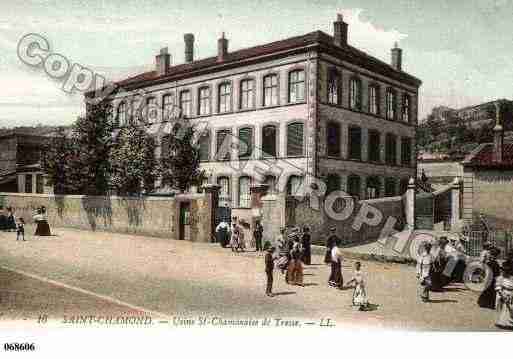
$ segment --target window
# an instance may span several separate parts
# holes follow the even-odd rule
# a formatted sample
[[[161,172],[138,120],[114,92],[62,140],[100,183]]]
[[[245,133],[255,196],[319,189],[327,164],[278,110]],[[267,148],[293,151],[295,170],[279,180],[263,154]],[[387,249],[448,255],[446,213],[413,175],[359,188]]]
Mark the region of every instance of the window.
[[[330,174],[327,176],[326,183],[326,191],[325,196],[327,196],[331,193],[335,191],[337,191],[341,189],[341,180],[339,175],[335,174]]]
[[[378,115],[379,113],[379,87],[376,85],[371,85],[369,88],[369,111],[371,114]]]
[[[121,102],[118,106],[117,113],[117,120],[120,126],[125,126],[127,123],[127,106],[125,102]]]
[[[231,131],[229,130],[221,130],[217,132],[217,143],[216,152],[217,160],[230,160],[231,156]]]
[[[349,158],[349,159],[360,160],[361,160],[361,128],[357,127],[350,127],[348,132]]]
[[[372,162],[379,162],[381,161],[380,154],[381,147],[380,142],[380,133],[376,130],[369,130],[368,141],[368,160]]]
[[[180,110],[183,116],[190,116],[191,114],[191,105],[192,101],[191,96],[191,92],[188,90],[180,92]]]
[[[409,138],[402,138],[401,143],[401,163],[406,166],[410,166],[411,165],[412,145],[412,140]]]
[[[163,121],[166,121],[171,119],[172,118],[173,108],[173,104],[174,100],[172,95],[171,94],[167,94],[162,97],[162,117]]]
[[[250,184],[251,180],[250,177],[245,176],[239,178],[239,207],[244,208],[249,208],[251,207],[251,203]]]
[[[267,193],[272,194],[276,193],[277,191],[277,181],[276,177],[272,175],[267,175],[264,180],[264,184],[265,184],[268,186]]]
[[[368,199],[378,198],[380,195],[380,181],[378,177],[372,176],[367,179],[366,196],[367,200]]]
[[[148,97],[146,101],[146,110],[145,112],[147,117],[146,119],[146,123],[150,124],[156,122],[158,118],[158,110],[157,99],[154,97]]]
[[[358,199],[360,198],[360,190],[361,184],[360,177],[356,175],[352,175],[348,176],[347,188],[347,192],[350,196],[355,197]]]
[[[330,157],[339,157],[341,153],[340,148],[340,126],[336,123],[328,123],[327,128],[327,155]]]
[[[199,151],[200,161],[208,161],[210,157],[210,136],[209,132],[205,132],[200,138],[199,143]]]
[[[40,194],[44,193],[44,176],[41,174],[37,174],[36,177],[36,193]]]
[[[328,77],[328,103],[333,104],[339,104],[340,82],[340,77],[339,73],[335,69],[331,69],[329,72]]]
[[[26,174],[25,177],[25,193],[32,193],[33,188],[32,183],[32,174]]]
[[[251,157],[253,148],[253,129],[249,127],[245,127],[247,128],[243,128],[239,129],[239,135],[238,133],[239,143],[239,158],[247,158]]]
[[[240,109],[246,109],[253,108],[254,106],[254,80],[250,79],[245,79],[247,80],[242,80],[240,86]]]
[[[297,70],[289,72],[289,102],[300,102],[305,100],[305,72],[302,70]]]
[[[232,109],[232,88],[231,83],[224,83],[219,86],[219,112],[221,113],[230,112]]]
[[[388,89],[386,95],[386,99],[387,111],[386,115],[387,119],[391,120],[395,120],[396,116],[396,96],[395,92],[391,89]]]
[[[400,181],[400,195],[404,195],[408,188],[409,179],[407,178],[402,178]]]
[[[220,187],[219,198],[219,206],[222,207],[230,207],[231,205],[231,197],[230,178],[228,177],[219,177],[217,181],[217,183]]]
[[[396,155],[397,149],[396,140],[396,136],[392,134],[387,134],[386,137],[385,149],[386,151],[386,163],[392,165],[396,165]]]
[[[278,79],[277,75],[273,74],[274,75],[268,75],[264,77],[264,106],[270,106],[277,105],[278,103]]]
[[[164,158],[169,156],[170,154],[170,135],[169,135],[162,137],[161,146],[161,158]]]
[[[211,104],[210,88],[208,87],[203,87],[199,89],[199,115],[206,115],[210,114]]]
[[[357,78],[352,78],[350,81],[350,107],[351,109],[360,110],[361,108],[361,84],[359,79]]]
[[[141,100],[139,96],[137,96],[132,100],[131,107],[131,115],[129,119],[130,124],[135,125],[140,123],[141,113]]]
[[[303,178],[299,176],[293,175],[291,176],[290,176],[288,181],[287,184],[287,195],[296,196],[298,196],[302,195]]]
[[[411,100],[409,95],[405,94],[403,98],[402,115],[402,121],[409,123],[410,121],[410,116],[411,112],[410,105]]]
[[[303,123],[292,123],[287,126],[287,156],[303,156]]]
[[[277,157],[277,131],[276,126],[272,125],[268,125],[263,127],[262,132],[262,147],[263,157],[270,157],[268,156]]]
[[[393,178],[386,178],[385,181],[385,197],[392,197],[396,195],[395,191],[396,183],[395,179]]]

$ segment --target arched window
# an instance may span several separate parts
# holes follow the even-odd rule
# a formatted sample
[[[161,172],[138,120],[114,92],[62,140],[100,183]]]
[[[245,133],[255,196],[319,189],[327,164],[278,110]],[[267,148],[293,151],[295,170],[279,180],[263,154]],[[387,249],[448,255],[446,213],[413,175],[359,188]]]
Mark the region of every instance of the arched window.
[[[267,125],[262,128],[262,147],[263,157],[271,157],[269,156],[276,157],[277,155],[277,130],[276,126],[272,125]]]
[[[378,115],[379,113],[379,86],[377,85],[370,85],[369,88],[369,111],[371,114]]]
[[[390,120],[395,120],[396,118],[396,95],[394,90],[389,88],[388,90],[387,88],[386,99],[386,103],[387,107],[386,118]]]
[[[210,158],[210,133],[206,130],[201,136],[199,142],[200,161],[208,161]]]
[[[367,178],[366,194],[366,198],[369,199],[378,198],[380,195],[380,180],[377,176],[372,176]]]
[[[223,83],[219,85],[218,93],[219,95],[219,102],[218,111],[221,113],[230,112],[232,108],[232,88],[231,83]]]
[[[403,98],[402,115],[402,121],[408,123],[410,122],[411,108],[411,99],[409,95],[405,94],[404,94]]]
[[[339,157],[341,153],[340,134],[340,125],[333,122],[329,122],[327,126],[326,132],[327,138],[326,137],[327,147],[327,155],[330,157]]]
[[[198,91],[198,96],[199,102],[198,100],[199,109],[198,114],[201,115],[208,115],[210,114],[211,106],[211,92],[209,87],[200,87]]]
[[[254,80],[250,79],[245,79],[240,82],[240,109],[246,109],[253,108],[254,106]]]
[[[292,123],[287,126],[287,156],[303,156],[303,123]]]
[[[272,194],[277,193],[278,189],[277,188],[277,180],[275,176],[271,175],[267,175],[265,178],[263,183],[267,185],[268,186],[267,193]]]
[[[300,102],[305,100],[305,74],[304,70],[294,70],[289,73],[289,102],[293,103],[294,102]]]
[[[328,75],[328,103],[333,104],[339,104],[340,86],[340,75],[338,71],[333,68],[329,70]]]
[[[117,121],[121,127],[127,125],[127,107],[126,102],[122,101],[118,106],[117,111]]]
[[[253,148],[253,129],[250,127],[247,127],[239,129],[238,140],[239,138],[239,158],[247,158],[251,157]]]
[[[287,195],[297,196],[301,196],[303,193],[303,179],[301,176],[293,175],[289,177],[287,184]]]
[[[361,108],[361,83],[359,79],[355,77],[352,77],[350,81],[350,107],[351,109],[360,110]]]
[[[239,178],[239,200],[238,200],[240,209],[241,208],[250,208],[251,206],[251,199],[250,188],[251,178],[246,176]]]
[[[394,178],[386,178],[385,181],[385,197],[392,197],[396,195],[396,182]]]
[[[341,189],[341,180],[339,175],[335,174],[330,174],[327,176],[326,183],[326,191],[325,196],[327,196],[331,193],[335,191],[337,191]]]
[[[231,207],[231,197],[230,178],[228,177],[222,176],[217,179],[217,183],[221,188],[220,187],[219,200],[219,206],[230,207]]]
[[[278,78],[276,74],[271,74],[264,77],[263,81],[264,91],[264,97],[263,106],[273,106],[278,104]]]
[[[359,176],[355,175],[350,175],[348,176],[347,187],[347,192],[349,195],[358,199],[360,198],[361,185],[361,181]]]

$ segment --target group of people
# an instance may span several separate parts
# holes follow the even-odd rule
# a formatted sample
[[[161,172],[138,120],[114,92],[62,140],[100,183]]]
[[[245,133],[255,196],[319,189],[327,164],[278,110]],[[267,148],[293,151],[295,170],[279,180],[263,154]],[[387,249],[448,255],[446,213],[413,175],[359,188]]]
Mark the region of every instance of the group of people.
[[[16,240],[26,241],[25,236],[25,221],[23,217],[16,218],[14,211],[11,207],[8,207],[5,214],[3,208],[0,208],[0,230],[5,231],[11,232],[16,231]],[[36,230],[34,234],[36,236],[50,236],[51,234],[50,227],[47,220],[46,215],[46,208],[43,206],[37,208],[35,214],[33,215],[33,219],[36,225]]]
[[[417,261],[417,277],[419,281],[421,301],[429,302],[430,291],[440,291],[451,282],[462,282],[467,279],[473,282],[483,282],[486,278],[484,290],[480,294],[476,302],[481,308],[496,309],[498,314],[496,326],[513,330],[513,251],[507,252],[507,258],[501,265],[498,259],[501,250],[488,243],[483,243],[483,250],[480,256],[480,266],[468,274],[469,278],[464,278],[466,266],[466,256],[461,242],[453,241],[449,247],[447,238],[442,237],[435,244],[435,248],[428,242],[423,244],[421,254]]]
[[[221,221],[216,228],[216,234],[217,240],[223,248],[230,246],[233,252],[244,252],[248,246],[245,239],[244,228],[245,222],[239,221],[237,217],[232,217],[231,227],[225,219]],[[253,231],[253,242],[248,245],[252,247],[255,247],[257,252],[263,251],[262,241],[263,235],[263,227],[260,220],[256,219]]]

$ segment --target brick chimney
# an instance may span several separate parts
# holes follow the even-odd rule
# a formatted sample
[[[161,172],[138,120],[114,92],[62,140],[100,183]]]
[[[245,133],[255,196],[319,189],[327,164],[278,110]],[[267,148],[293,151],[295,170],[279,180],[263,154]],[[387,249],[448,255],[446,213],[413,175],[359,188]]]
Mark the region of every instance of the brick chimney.
[[[338,46],[342,46],[347,45],[348,39],[348,24],[343,21],[343,15],[341,14],[337,14],[337,20],[333,23],[334,29],[334,43]]]
[[[191,33],[186,33],[188,34],[184,34],[185,50],[185,63],[189,63],[194,61],[194,35]]]
[[[165,48],[161,48],[160,52],[156,57],[156,70],[159,76],[167,74],[170,66],[170,62],[171,58],[170,54],[168,53],[168,49],[166,46]]]
[[[218,54],[217,61],[221,62],[224,61],[228,52],[228,39],[225,38],[225,34],[223,31],[222,36],[219,40],[218,38]]]
[[[394,47],[391,51],[391,65],[394,69],[398,71],[402,71],[402,49],[399,48],[397,42],[395,42]]]
[[[493,161],[497,163],[502,162],[503,156],[503,148],[504,134],[503,127],[501,123],[501,102],[497,101],[495,104],[496,108],[496,121],[494,129],[493,127],[494,135],[494,140]]]

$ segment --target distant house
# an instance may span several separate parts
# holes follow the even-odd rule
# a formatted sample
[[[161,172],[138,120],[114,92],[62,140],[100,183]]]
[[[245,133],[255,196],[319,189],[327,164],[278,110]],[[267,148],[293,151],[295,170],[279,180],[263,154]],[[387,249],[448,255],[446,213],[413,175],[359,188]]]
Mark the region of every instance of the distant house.
[[[15,130],[4,131],[0,135],[0,192],[35,193],[46,193],[51,192],[51,188],[47,187],[44,173],[41,166],[44,143],[48,138],[48,134],[42,135],[29,134],[24,131],[13,129]]]
[[[504,143],[504,131],[499,114],[494,128],[494,142],[480,145],[462,161],[463,169],[464,190],[463,201],[463,218],[468,223],[475,223],[479,215],[483,215],[495,229],[513,229],[513,143]]]

